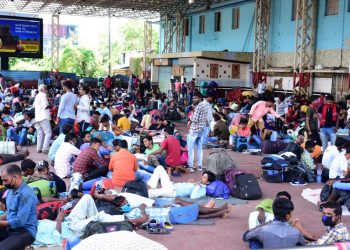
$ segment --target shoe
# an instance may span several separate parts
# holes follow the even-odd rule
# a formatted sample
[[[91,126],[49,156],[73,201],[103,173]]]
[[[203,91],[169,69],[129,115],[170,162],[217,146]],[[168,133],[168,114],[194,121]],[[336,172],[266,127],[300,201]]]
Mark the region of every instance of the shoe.
[[[192,168],[190,168],[189,172],[192,173],[194,172],[194,169]]]
[[[37,150],[37,153],[42,153],[42,150]]]
[[[203,171],[202,166],[198,166],[197,169],[197,171]]]
[[[42,153],[44,154],[48,154],[50,152],[47,150],[43,150]]]
[[[292,182],[289,183],[293,186],[306,186],[307,184],[304,180],[300,179],[295,179],[297,180],[293,180]]]

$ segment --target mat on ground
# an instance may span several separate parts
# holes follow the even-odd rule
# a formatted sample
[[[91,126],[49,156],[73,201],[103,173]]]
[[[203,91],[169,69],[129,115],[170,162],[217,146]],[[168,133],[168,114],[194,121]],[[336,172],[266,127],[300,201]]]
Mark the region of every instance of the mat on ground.
[[[302,195],[303,198],[312,203],[316,205],[320,202],[320,194],[322,189],[314,189],[306,188],[308,189],[304,189],[301,195]],[[346,206],[342,206],[342,216],[350,216],[350,213],[347,207]]]

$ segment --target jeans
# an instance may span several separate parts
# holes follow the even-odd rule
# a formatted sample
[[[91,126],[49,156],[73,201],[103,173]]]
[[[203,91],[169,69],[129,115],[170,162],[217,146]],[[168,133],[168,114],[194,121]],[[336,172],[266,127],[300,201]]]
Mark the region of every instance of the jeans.
[[[100,168],[95,168],[91,169],[87,172],[87,176],[84,179],[84,181],[92,180],[97,178],[100,177],[105,177],[108,173],[108,167],[98,167]]]
[[[0,249],[12,250],[25,249],[26,246],[30,246],[35,240],[35,239],[29,232],[24,229],[20,228],[16,229],[0,228]]]
[[[63,126],[67,124],[73,125],[72,126],[73,128],[74,124],[74,119],[68,118],[63,118],[61,119],[60,119],[59,123],[60,129],[60,133],[64,132],[63,131]]]
[[[202,139],[200,140],[202,140],[202,144],[205,145],[209,144],[208,143],[209,131],[209,129],[210,131],[209,126],[208,126],[204,128],[203,131]]]
[[[335,129],[334,127],[328,128],[323,127],[321,128],[320,129],[320,139],[321,137],[323,151],[325,151],[328,145],[328,136],[332,145],[335,145],[336,136],[336,132],[333,130]]]
[[[7,138],[9,138],[13,141],[18,145],[22,145],[20,146],[27,144],[27,130],[26,128],[22,128],[18,136],[17,132],[16,134],[16,129],[14,128],[9,128],[7,131]]]
[[[152,174],[144,170],[137,170],[135,174],[136,175],[136,179],[139,180],[143,181],[146,185],[147,184],[152,175]]]
[[[35,124],[35,127],[37,131],[37,150],[43,150],[48,151],[50,146],[50,141],[52,132],[51,129],[50,121],[45,119]]]
[[[193,168],[194,156],[194,151],[195,145],[197,148],[197,163],[199,167],[202,167],[202,160],[203,156],[202,145],[202,131],[195,131],[197,132],[190,131],[190,132],[187,137],[188,155],[189,156],[188,163],[189,168]]]
[[[165,157],[163,156],[158,156],[157,159],[158,157],[159,164],[165,167],[167,166],[165,159]]]
[[[155,166],[149,165],[145,165],[143,161],[138,161],[138,167],[142,170],[144,170],[150,173],[153,173],[155,168]]]
[[[193,92],[189,92],[188,95],[188,104],[191,105],[192,104],[193,96]]]

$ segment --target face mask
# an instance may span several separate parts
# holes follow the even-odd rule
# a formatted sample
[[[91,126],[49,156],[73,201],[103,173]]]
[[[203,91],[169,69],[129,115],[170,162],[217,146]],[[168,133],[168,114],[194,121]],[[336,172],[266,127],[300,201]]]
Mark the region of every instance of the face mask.
[[[13,177],[10,183],[11,184],[4,184],[4,186],[8,189],[13,189],[14,187],[13,183],[12,185],[13,179]]]
[[[126,213],[127,213],[131,211],[131,207],[129,203],[126,204],[120,207],[121,212]]]
[[[336,222],[332,221],[332,217],[331,217],[324,215],[322,217],[322,221],[325,226],[334,227],[336,224]]]

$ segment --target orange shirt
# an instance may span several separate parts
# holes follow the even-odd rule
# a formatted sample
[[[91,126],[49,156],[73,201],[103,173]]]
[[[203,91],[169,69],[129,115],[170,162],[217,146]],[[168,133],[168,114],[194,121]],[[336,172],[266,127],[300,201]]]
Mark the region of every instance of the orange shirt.
[[[310,154],[312,158],[318,158],[322,153],[321,147],[318,145],[316,145],[314,150],[313,153]],[[302,146],[301,147],[305,149],[305,143],[304,143],[300,145]]]
[[[136,177],[135,172],[136,172],[138,168],[137,161],[136,157],[127,150],[126,149],[122,149],[118,152],[114,153],[111,157],[109,165],[109,170],[113,171],[112,180],[113,184],[119,187],[123,187],[126,182],[131,180],[135,180]]]

